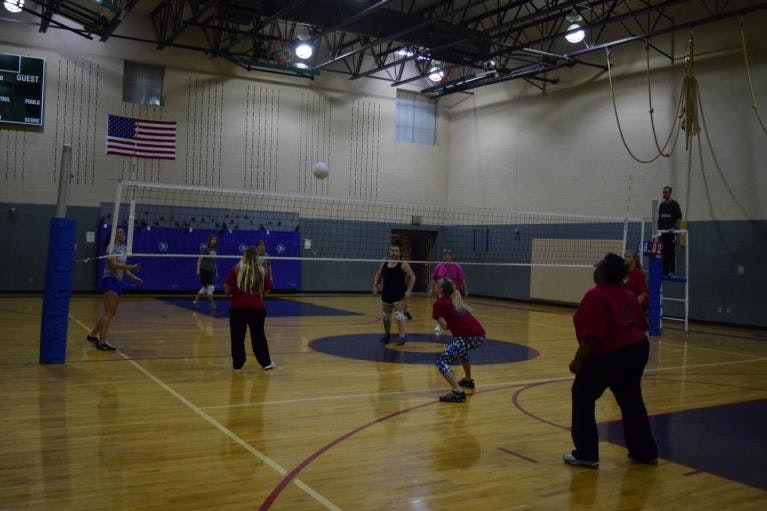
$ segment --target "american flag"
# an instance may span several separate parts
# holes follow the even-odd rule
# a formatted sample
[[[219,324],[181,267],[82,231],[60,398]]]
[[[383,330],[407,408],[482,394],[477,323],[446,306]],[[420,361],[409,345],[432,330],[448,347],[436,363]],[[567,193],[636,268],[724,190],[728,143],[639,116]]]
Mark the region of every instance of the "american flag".
[[[161,121],[137,119],[113,115],[108,115],[108,124],[106,150],[107,154],[174,160],[176,156],[176,121]]]

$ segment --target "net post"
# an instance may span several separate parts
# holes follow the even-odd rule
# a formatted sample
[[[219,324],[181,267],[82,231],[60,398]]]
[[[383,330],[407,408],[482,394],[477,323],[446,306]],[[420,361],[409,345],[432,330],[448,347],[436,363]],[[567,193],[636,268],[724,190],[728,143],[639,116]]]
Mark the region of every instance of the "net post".
[[[685,333],[688,333],[689,319],[689,281],[690,277],[689,256],[689,251],[690,246],[689,241],[689,228],[685,234],[687,241],[687,246],[684,251],[685,253],[685,283],[684,281],[685,289],[684,291],[685,295],[685,312],[684,329]]]
[[[129,210],[128,223],[126,227],[126,234],[127,238],[126,241],[126,245],[127,255],[131,255],[132,253],[135,219],[135,211],[136,203],[135,199],[136,193],[136,186],[130,188],[130,195]]]
[[[74,259],[76,224],[74,220],[66,218],[68,187],[71,176],[71,160],[72,150],[71,145],[64,144],[59,176],[59,186],[56,213],[51,219],[50,224],[41,324],[39,349],[39,364],[65,363],[67,333],[69,318],[69,308],[72,286],[72,264]]]
[[[60,166],[58,194],[57,199],[56,218],[66,218],[66,211],[67,207],[69,182],[71,178],[71,163],[72,147],[68,144],[64,144],[62,148],[62,154]]]
[[[114,246],[115,236],[116,238],[116,232],[119,222],[119,216],[122,194],[122,190],[123,184],[120,180],[117,187],[116,195],[113,212],[111,232],[110,233],[110,237],[109,246]]]
[[[627,249],[628,237],[628,224],[629,220],[627,216],[624,220],[623,227],[622,251],[622,256],[625,255]]]

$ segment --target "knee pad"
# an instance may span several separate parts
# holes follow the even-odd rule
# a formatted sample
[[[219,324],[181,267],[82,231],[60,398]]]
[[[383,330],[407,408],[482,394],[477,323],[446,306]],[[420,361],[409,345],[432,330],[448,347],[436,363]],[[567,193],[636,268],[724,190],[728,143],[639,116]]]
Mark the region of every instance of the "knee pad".
[[[403,321],[407,318],[406,317],[403,312],[398,311],[395,313],[395,317],[397,321]]]
[[[390,319],[390,315],[384,312],[384,313],[381,314],[381,319],[384,321],[388,321]]]
[[[213,295],[214,293],[214,289],[215,289],[214,285],[208,285],[207,287],[206,285],[207,294],[209,295]]]

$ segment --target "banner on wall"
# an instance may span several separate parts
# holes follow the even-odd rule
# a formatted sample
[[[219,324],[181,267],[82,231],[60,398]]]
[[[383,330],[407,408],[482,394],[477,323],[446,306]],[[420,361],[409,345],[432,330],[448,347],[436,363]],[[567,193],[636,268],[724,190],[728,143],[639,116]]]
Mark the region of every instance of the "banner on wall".
[[[225,231],[202,229],[187,230],[183,228],[153,227],[149,229],[135,228],[133,239],[133,253],[156,254],[161,257],[128,258],[130,264],[141,263],[141,270],[138,274],[145,282],[139,289],[148,291],[191,292],[199,289],[200,281],[196,273],[197,257],[183,257],[163,256],[163,254],[199,254],[202,247],[206,245],[209,234],[216,234],[219,239],[217,254],[240,256],[248,246],[256,244],[258,240],[264,240],[267,252],[273,257],[300,257],[300,233],[275,231]],[[273,285],[275,290],[299,289],[301,284],[301,261],[272,259]],[[218,275],[215,285],[220,290],[228,271],[238,262],[237,258],[217,259]],[[98,232],[99,256],[103,256],[110,236],[111,224],[102,224]],[[104,259],[99,259],[97,279],[101,290],[101,278],[105,264]],[[126,288],[132,289],[131,281],[125,278]]]

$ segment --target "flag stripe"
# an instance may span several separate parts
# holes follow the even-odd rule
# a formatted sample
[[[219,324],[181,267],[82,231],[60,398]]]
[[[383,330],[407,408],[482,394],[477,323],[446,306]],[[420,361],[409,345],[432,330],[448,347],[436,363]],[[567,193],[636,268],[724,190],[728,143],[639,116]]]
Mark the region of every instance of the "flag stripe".
[[[175,159],[176,153],[176,129],[177,123],[173,121],[157,121],[138,119],[113,115],[108,115],[106,147],[107,154],[148,158]]]

